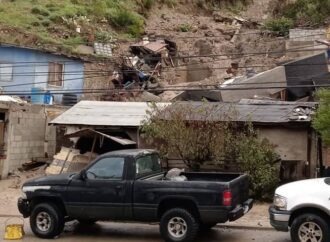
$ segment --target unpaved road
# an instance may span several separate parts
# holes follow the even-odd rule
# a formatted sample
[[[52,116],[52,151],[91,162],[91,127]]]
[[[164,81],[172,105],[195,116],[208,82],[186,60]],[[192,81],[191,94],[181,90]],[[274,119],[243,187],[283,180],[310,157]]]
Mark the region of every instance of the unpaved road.
[[[162,240],[159,234],[157,225],[132,224],[118,223],[98,223],[90,227],[81,227],[77,222],[73,222],[64,228],[66,231],[57,239],[55,241],[66,242],[101,242],[105,241],[120,242],[161,242]],[[290,242],[288,233],[283,233],[270,230],[257,230],[229,229],[217,228],[212,230],[204,235],[200,235],[196,241],[201,242],[246,242],[252,241],[255,242]],[[28,225],[28,220],[25,220],[25,228],[26,234],[22,241],[26,242],[43,241],[53,241],[55,240],[45,240],[34,237]],[[1,226],[0,231],[0,238],[3,239],[4,225],[4,218],[0,218],[0,222]]]

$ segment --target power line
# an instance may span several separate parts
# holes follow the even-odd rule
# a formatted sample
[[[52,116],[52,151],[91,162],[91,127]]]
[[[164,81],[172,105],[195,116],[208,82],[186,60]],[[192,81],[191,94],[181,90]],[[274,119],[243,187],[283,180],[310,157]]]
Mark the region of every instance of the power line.
[[[281,54],[295,52],[300,52],[321,51],[325,51],[325,49],[324,48],[320,48],[306,49],[306,47],[298,47],[300,48],[295,48],[287,50],[281,51],[276,51],[256,52],[234,53],[230,52],[219,54],[197,55],[190,55],[174,56],[170,58],[175,59],[207,58],[221,57],[234,56],[242,56],[240,57],[249,56],[259,55],[274,54]],[[109,59],[103,60],[103,63],[114,63],[112,59],[120,59],[129,58],[133,56],[113,56]],[[50,60],[46,62],[15,62],[18,63],[29,63],[31,64],[40,63],[59,62],[57,63],[76,62],[74,61],[64,61],[54,60]],[[151,56],[143,58],[145,60],[159,60],[159,57],[149,57]],[[308,47],[312,47],[315,45],[309,45],[311,46],[306,46]],[[9,63],[2,63],[5,64],[11,64]]]
[[[259,87],[240,87],[236,88],[226,87],[208,89],[194,88],[156,88],[148,91],[203,91],[207,90],[208,91],[229,91],[227,90],[233,91],[238,90],[236,91],[242,90],[275,89],[281,89],[288,88],[292,89],[297,88],[315,88],[317,87],[322,88],[330,87],[330,84],[319,84],[315,85],[307,84],[302,85],[287,85],[281,86]],[[110,88],[106,90],[104,88],[100,89],[94,89],[70,89],[58,91],[56,90],[47,90],[53,95],[68,94],[72,94],[95,93],[107,93],[110,91],[119,91],[122,93],[140,92],[144,92],[140,88],[136,89],[124,89]],[[46,92],[33,93],[29,91],[21,91],[19,92],[9,91],[2,94],[3,95],[44,95]]]

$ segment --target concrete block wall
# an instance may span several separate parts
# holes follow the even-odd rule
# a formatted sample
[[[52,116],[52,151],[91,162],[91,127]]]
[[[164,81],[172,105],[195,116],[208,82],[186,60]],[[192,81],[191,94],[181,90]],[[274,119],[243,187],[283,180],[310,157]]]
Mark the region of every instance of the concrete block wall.
[[[289,34],[289,39],[295,41],[313,41],[323,39],[327,38],[326,37],[326,30],[324,29],[290,29]]]
[[[39,105],[29,105],[27,104],[22,107],[17,107],[9,109],[7,148],[7,157],[4,163],[2,174],[2,178],[6,177],[9,172],[21,167],[22,164],[29,161],[33,158],[38,158],[47,156],[51,157],[55,154],[56,138],[56,127],[48,127],[48,121],[47,113],[45,110],[45,106]]]

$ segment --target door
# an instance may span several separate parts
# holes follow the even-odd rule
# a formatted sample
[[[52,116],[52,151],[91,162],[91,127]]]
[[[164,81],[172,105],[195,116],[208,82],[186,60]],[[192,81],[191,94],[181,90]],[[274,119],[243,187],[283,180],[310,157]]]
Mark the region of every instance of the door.
[[[75,218],[94,219],[103,219],[107,220],[114,219],[123,219],[124,213],[126,192],[125,191],[126,187],[125,174],[125,158],[121,157],[102,157],[86,170],[86,178],[82,179],[78,177],[72,181],[68,188],[67,195],[68,212],[70,217],[71,216]]]

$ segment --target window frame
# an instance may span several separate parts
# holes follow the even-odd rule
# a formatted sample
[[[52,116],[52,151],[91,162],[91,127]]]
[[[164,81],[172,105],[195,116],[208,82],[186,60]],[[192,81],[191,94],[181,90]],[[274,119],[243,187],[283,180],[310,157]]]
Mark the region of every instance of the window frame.
[[[161,163],[161,159],[158,153],[149,153],[151,154],[146,154],[139,156],[135,158],[134,167],[134,171],[135,179],[139,179],[146,176],[153,174],[155,174],[162,173],[163,171],[162,165]],[[153,171],[142,173],[141,174],[136,172],[137,164],[138,159],[146,156],[151,156],[153,155],[157,155],[160,163],[159,166],[160,166],[160,170],[156,171]]]
[[[87,178],[87,180],[92,181],[121,181],[125,180],[126,176],[126,172],[127,168],[126,169],[127,164],[126,157],[118,156],[104,156],[106,157],[101,157],[93,162],[90,166],[86,167],[85,170],[86,176],[87,174],[89,169],[93,167],[95,165],[100,161],[104,159],[115,158],[122,158],[124,161],[122,177],[120,178],[105,178],[107,179],[99,178],[91,179]]]
[[[49,61],[48,64],[48,72],[47,85],[51,87],[62,88],[64,87],[64,78],[65,68],[65,64],[58,61]],[[51,75],[54,75],[54,80],[56,77],[56,65],[60,65],[62,66],[61,81],[61,85],[57,85],[53,84],[58,82],[57,80],[50,82]],[[50,72],[50,68],[51,64],[54,64],[55,66],[55,70],[54,72]]]
[[[0,82],[13,82],[14,80],[14,64],[10,62],[0,62],[0,77]],[[10,65],[11,69],[11,73],[10,80],[3,80],[2,77],[1,69],[3,69],[3,67],[1,67],[1,65]]]

